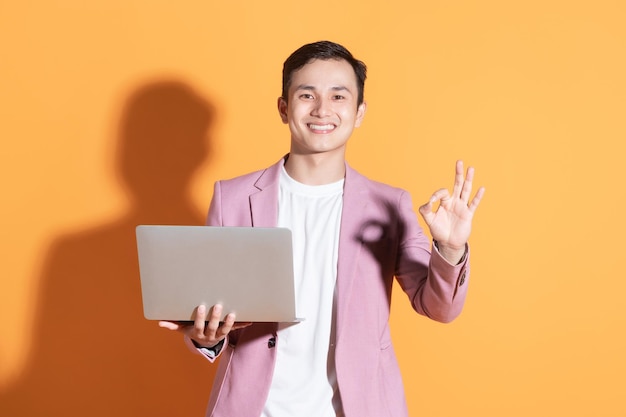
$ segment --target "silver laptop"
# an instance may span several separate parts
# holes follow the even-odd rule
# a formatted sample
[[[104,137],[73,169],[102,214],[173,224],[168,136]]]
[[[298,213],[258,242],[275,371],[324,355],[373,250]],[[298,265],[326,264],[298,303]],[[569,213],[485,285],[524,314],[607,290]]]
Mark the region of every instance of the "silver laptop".
[[[248,322],[292,322],[301,321],[296,317],[291,230],[283,228],[184,226],[140,225],[136,228],[144,317],[150,320],[190,321],[195,308],[202,304],[210,307],[218,303],[223,305],[223,315],[232,312],[236,313],[236,320]]]

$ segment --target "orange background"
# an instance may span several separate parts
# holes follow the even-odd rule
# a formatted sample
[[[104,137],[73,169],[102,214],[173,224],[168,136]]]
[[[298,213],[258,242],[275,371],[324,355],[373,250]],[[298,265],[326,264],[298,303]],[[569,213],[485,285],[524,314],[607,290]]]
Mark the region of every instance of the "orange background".
[[[190,416],[203,414],[214,369],[187,351],[179,338],[142,319],[133,232],[136,223],[202,223],[214,181],[273,164],[288,148],[288,133],[275,108],[283,59],[302,43],[323,39],[341,42],[369,65],[367,117],[350,144],[349,163],[370,177],[409,189],[417,207],[438,187],[450,186],[456,158],[476,166],[478,183],[488,188],[472,234],[472,283],[464,314],[450,326],[431,322],[412,313],[400,291],[393,300],[393,336],[404,376],[411,416],[626,416],[624,396],[626,368],[624,241],[626,235],[624,171],[626,84],[626,7],[622,1],[393,1],[244,2],[135,0],[0,2],[0,123],[1,233],[0,246],[0,416]]]

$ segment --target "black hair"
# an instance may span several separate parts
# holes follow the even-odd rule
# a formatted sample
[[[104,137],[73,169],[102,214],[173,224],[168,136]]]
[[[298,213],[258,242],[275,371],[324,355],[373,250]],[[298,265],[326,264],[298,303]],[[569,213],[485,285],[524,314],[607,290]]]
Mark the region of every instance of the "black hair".
[[[304,45],[292,53],[285,61],[283,66],[282,83],[282,98],[288,101],[288,93],[293,73],[315,59],[326,60],[334,59],[347,61],[352,67],[355,73],[357,81],[358,95],[357,105],[361,105],[364,100],[364,87],[367,69],[365,64],[361,61],[355,58],[348,49],[341,45],[330,41],[320,41]]]

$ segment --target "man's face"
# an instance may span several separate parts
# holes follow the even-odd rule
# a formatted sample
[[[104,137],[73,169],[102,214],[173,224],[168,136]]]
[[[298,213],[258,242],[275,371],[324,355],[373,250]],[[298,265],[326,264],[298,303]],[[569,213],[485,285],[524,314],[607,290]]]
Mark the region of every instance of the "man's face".
[[[307,64],[292,74],[287,100],[279,97],[278,106],[283,123],[288,124],[291,134],[291,153],[304,155],[330,153],[345,153],[346,144],[355,127],[360,126],[365,112],[365,102],[357,107],[358,93],[356,76],[350,64],[344,60],[321,60],[317,59]]]

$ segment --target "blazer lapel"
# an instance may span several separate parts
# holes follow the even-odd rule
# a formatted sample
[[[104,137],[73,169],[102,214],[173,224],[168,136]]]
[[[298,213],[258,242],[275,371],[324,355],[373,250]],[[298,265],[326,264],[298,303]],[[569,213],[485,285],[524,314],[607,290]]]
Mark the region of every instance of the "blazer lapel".
[[[284,158],[277,163],[273,165],[264,171],[254,185],[258,191],[251,194],[249,198],[252,220],[252,226],[257,227],[277,227],[278,203],[279,177],[284,162]]]
[[[343,204],[339,242],[336,291],[336,338],[340,339],[344,325],[349,325],[350,315],[348,309],[350,303],[351,289],[356,273],[356,268],[362,247],[360,236],[363,225],[363,214],[368,204],[367,189],[360,175],[346,164],[346,174],[344,186]]]

